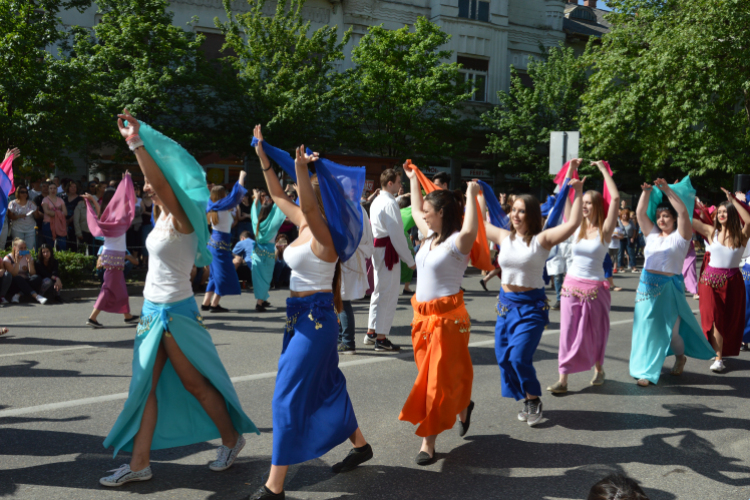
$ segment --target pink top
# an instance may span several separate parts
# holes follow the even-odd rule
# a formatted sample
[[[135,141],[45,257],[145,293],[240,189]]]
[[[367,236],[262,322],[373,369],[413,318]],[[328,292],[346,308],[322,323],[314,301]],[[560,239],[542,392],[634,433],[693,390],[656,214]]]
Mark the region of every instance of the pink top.
[[[41,203],[42,207],[46,206],[51,209],[55,209],[61,211],[64,204],[64,201],[60,198],[56,196],[56,202],[53,204],[51,199],[49,197],[45,197]],[[52,217],[46,214],[45,211],[43,222],[48,223],[52,221]]]

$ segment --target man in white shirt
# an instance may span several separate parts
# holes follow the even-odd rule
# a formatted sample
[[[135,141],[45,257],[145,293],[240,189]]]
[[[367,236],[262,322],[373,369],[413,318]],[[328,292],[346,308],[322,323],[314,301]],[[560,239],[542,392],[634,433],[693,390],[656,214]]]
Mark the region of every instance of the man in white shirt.
[[[367,334],[365,338],[365,345],[375,345],[375,351],[384,352],[398,352],[401,348],[393,344],[385,337],[390,331],[396,310],[400,286],[400,261],[403,260],[410,268],[415,269],[415,263],[408,246],[398,205],[395,198],[401,186],[401,175],[393,169],[387,169],[381,175],[381,191],[370,207],[370,217],[375,248],[372,259],[374,271],[374,290],[372,291]]]

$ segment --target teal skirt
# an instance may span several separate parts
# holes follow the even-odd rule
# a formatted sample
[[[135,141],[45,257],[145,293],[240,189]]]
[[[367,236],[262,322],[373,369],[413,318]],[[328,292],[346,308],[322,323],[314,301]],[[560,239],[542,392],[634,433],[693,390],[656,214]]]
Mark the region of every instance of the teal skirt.
[[[253,251],[252,260],[252,271],[253,291],[256,299],[261,300],[266,300],[270,297],[269,292],[270,286],[273,276],[273,272],[275,264],[275,242],[262,244],[256,243]]]
[[[170,333],[188,360],[223,396],[234,427],[240,433],[260,433],[243,410],[229,376],[222,363],[209,333],[205,328],[193,296],[178,302],[158,304],[145,300],[137,329],[132,368],[133,372],[128,397],[120,414],[104,443],[105,449],[113,445],[115,457],[120,450],[132,451],[134,437],[139,429],[146,402],[152,386],[153,369],[162,334]],[[160,376],[156,390],[158,417],[151,448],[155,450],[188,445],[220,438],[218,429],[197,400],[184,387],[169,359]]]
[[[681,319],[679,334],[685,343],[685,355],[699,359],[708,360],[715,356],[713,349],[706,339],[685,298],[685,289],[682,275],[666,276],[653,273],[644,270],[641,275],[636,295],[630,363],[630,375],[637,379],[645,379],[655,384],[657,383],[666,357],[674,354],[670,348],[672,329],[679,315]]]

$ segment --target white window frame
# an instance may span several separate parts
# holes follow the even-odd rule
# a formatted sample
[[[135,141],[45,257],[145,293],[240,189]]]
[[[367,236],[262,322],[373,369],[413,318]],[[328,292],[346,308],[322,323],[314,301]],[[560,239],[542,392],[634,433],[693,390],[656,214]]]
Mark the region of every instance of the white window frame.
[[[462,69],[461,72],[464,76],[464,83],[468,80],[472,82],[473,85],[476,89],[472,94],[470,101],[477,102],[487,102],[487,94],[488,72],[468,69]],[[484,99],[480,100],[477,97],[478,88],[475,83],[477,76],[484,76],[484,90],[483,88]]]

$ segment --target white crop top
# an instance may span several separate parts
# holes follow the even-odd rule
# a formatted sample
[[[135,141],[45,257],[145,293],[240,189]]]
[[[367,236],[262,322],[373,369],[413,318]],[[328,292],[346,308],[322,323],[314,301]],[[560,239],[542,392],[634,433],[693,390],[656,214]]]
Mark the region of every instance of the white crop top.
[[[469,261],[469,254],[464,254],[456,247],[455,242],[459,233],[455,232],[439,245],[430,250],[433,239],[427,239],[420,247],[415,260],[418,273],[416,292],[416,301],[424,302],[454,295],[459,292],[463,277]]]
[[[605,281],[603,263],[608,251],[608,245],[602,242],[599,232],[597,237],[593,239],[581,239],[573,242],[572,249],[572,264],[568,272],[571,275],[577,278],[599,281]]]
[[[155,303],[167,303],[179,301],[193,296],[190,275],[197,253],[197,233],[184,234],[177,231],[174,227],[171,215],[166,217],[162,215],[157,221],[146,241],[146,247],[149,253],[149,267],[143,294],[144,298]]]
[[[528,247],[521,236],[514,236],[509,236],[502,242],[498,258],[498,262],[502,270],[502,284],[533,288],[544,288],[543,272],[550,250],[545,249],[537,242],[537,236],[533,237]]]
[[[676,275],[682,273],[685,258],[689,249],[690,243],[690,239],[684,239],[676,229],[666,237],[661,237],[659,228],[655,224],[652,232],[647,236],[644,251],[645,260],[644,267],[647,270],[667,273]]]
[[[104,250],[116,251],[123,252],[127,252],[126,237],[126,233],[124,233],[117,237],[104,237],[104,242],[103,246]]]
[[[218,224],[212,225],[213,229],[225,233],[231,233],[232,223],[233,225],[234,218],[230,210],[226,210],[217,212],[218,216]]]
[[[336,262],[329,263],[322,260],[314,254],[311,247],[312,239],[308,242],[298,246],[287,246],[284,252],[284,259],[291,269],[290,282],[290,290],[297,292],[329,290],[333,289],[333,280],[335,272]]]
[[[723,245],[718,241],[718,231],[716,231],[713,238],[711,245],[707,246],[706,251],[710,252],[710,261],[709,265],[714,268],[728,269],[739,268],[746,247],[741,247],[733,249]]]

